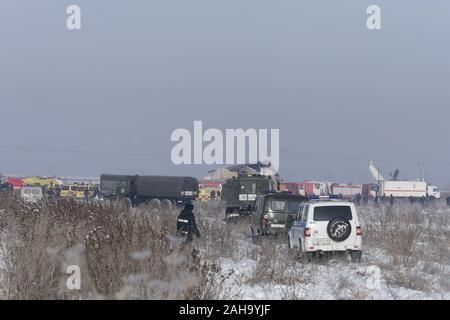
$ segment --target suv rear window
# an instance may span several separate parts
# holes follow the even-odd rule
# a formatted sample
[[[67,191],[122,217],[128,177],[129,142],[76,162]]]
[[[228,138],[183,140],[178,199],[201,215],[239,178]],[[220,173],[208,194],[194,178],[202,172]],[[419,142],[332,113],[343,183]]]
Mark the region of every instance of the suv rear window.
[[[348,220],[352,220],[352,216],[351,207],[349,206],[319,206],[314,208],[314,212],[313,219],[315,221],[328,221],[338,217],[340,217],[344,218]]]
[[[270,203],[270,208],[275,211],[286,211],[297,213],[298,210],[301,203],[300,201],[280,200],[271,200]]]

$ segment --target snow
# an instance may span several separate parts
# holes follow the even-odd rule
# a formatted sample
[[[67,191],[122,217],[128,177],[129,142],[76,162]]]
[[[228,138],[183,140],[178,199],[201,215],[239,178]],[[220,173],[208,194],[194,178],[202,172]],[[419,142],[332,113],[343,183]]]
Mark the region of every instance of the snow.
[[[446,263],[419,260],[410,268],[397,262],[395,257],[385,248],[376,246],[372,243],[365,246],[362,263],[352,263],[344,257],[334,258],[312,263],[304,261],[296,257],[289,257],[285,243],[278,243],[275,250],[280,251],[281,259],[291,259],[292,263],[286,263],[286,275],[294,274],[300,270],[308,276],[300,282],[285,283],[271,279],[254,282],[251,278],[255,276],[258,260],[247,257],[225,258],[220,259],[221,274],[218,278],[223,279],[223,294],[217,298],[224,299],[369,299],[385,300],[408,299],[450,299],[450,281],[447,277],[450,273],[450,264]],[[448,230],[448,226],[433,226],[431,221],[438,221],[432,215],[449,215],[449,209],[440,208],[436,210],[424,210],[420,212],[424,219],[423,227],[431,230],[440,227]],[[250,252],[256,250],[257,245],[248,240],[237,242],[243,248],[235,248],[240,252]],[[401,278],[404,273],[412,279],[411,287],[393,284]],[[360,208],[366,218],[368,225],[372,223],[370,215],[379,209],[370,208],[366,209]],[[429,244],[419,238],[418,245],[426,248]],[[413,286],[419,287],[423,285],[424,289],[418,289]],[[426,257],[418,255],[419,259]],[[443,243],[444,247],[450,244]],[[264,239],[269,242],[274,240]]]
[[[450,262],[449,224],[450,210],[442,206],[426,208],[400,206],[394,209],[386,208],[362,207],[358,208],[363,226],[363,254],[361,263],[352,263],[348,257],[342,256],[331,257],[313,262],[306,261],[299,252],[290,252],[284,239],[267,238],[260,241],[253,241],[245,225],[223,226],[220,218],[213,215],[209,206],[198,217],[206,230],[207,225],[214,225],[217,229],[211,229],[210,234],[205,231],[196,244],[204,261],[219,264],[219,271],[213,275],[215,289],[213,299],[241,299],[245,300],[262,299],[276,300],[281,299],[364,299],[368,300],[417,299],[450,299]],[[157,278],[151,283],[152,287],[184,288],[178,283],[187,279],[192,282],[198,281],[197,277],[192,276],[187,278],[182,274],[178,274],[171,283]],[[133,253],[132,257],[137,260],[143,260],[152,255],[152,250],[144,250]],[[411,248],[402,236],[418,230],[421,232],[412,240]],[[0,284],[4,281],[3,271],[5,266],[2,254],[4,248],[0,246]],[[123,298],[130,298],[139,294],[123,291]],[[168,235],[176,246],[180,238]],[[224,248],[222,237],[226,236],[231,231]],[[384,236],[392,236],[393,242],[385,242]],[[129,275],[128,282],[132,283],[135,276]],[[1,289],[5,290],[5,286],[0,285],[0,299],[2,295]],[[180,258],[176,256],[167,259]]]

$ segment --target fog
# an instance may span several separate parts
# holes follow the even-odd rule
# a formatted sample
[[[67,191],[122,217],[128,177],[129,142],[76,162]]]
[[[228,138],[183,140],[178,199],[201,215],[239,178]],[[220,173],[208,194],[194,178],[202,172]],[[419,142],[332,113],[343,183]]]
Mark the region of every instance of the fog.
[[[202,120],[205,128],[229,129],[238,128],[278,128],[280,132],[280,172],[286,180],[313,179],[364,182],[369,180],[368,160],[373,159],[385,175],[399,167],[401,178],[417,178],[418,162],[425,162],[425,179],[442,186],[450,186],[450,151],[448,147],[450,111],[450,3],[446,1],[374,1],[227,0],[115,1],[95,0],[49,1],[1,0],[0,5],[0,172],[7,173],[92,176],[102,173],[179,174],[201,177],[217,166],[197,165],[174,165],[171,160],[171,133],[178,128],[193,130],[194,120]],[[81,7],[82,30],[69,31],[66,27],[66,7],[74,3]],[[366,9],[371,3],[381,6],[381,30],[368,30]]]

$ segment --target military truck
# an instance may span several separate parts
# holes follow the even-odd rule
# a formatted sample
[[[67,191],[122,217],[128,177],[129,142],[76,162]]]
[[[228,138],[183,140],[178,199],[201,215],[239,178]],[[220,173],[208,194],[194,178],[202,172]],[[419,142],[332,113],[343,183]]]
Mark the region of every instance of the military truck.
[[[102,174],[100,178],[100,196],[104,199],[126,199],[133,206],[152,201],[152,200],[165,201],[175,204],[180,204],[188,200],[195,200],[198,195],[199,185],[198,180],[192,177],[172,176],[154,176],[124,175]]]
[[[279,182],[275,179],[269,176],[255,175],[239,175],[228,180],[222,185],[221,208],[221,212],[223,220],[228,220],[232,218],[250,216],[252,213],[253,208],[257,195],[263,194],[264,192],[271,191],[275,191],[279,190]]]

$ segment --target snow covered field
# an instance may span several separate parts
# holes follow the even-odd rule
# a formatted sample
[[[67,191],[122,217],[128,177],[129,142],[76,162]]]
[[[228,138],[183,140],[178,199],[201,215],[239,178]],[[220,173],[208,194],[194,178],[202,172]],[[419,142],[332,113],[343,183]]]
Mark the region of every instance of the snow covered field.
[[[358,207],[363,226],[364,248],[362,263],[351,263],[345,256],[329,257],[313,263],[306,262],[299,252],[289,252],[284,239],[264,239],[255,245],[249,237],[247,230],[235,227],[232,233],[236,240],[235,249],[231,255],[220,258],[222,284],[219,298],[254,299],[450,299],[450,210],[439,204],[423,208],[418,206],[402,205],[395,207]]]
[[[439,203],[424,208],[407,204],[390,207],[358,207],[362,223],[364,249],[362,263],[352,263],[344,256],[326,257],[312,263],[306,261],[299,252],[288,250],[285,238],[265,238],[255,242],[250,236],[247,222],[228,226],[218,218],[218,206],[213,203],[199,203],[196,207],[197,217],[202,237],[189,246],[183,246],[179,238],[174,236],[177,210],[164,208],[141,208],[130,211],[122,207],[104,207],[95,205],[71,204],[44,205],[33,208],[25,208],[20,204],[3,199],[0,203],[2,239],[0,267],[1,298],[38,299],[42,298],[73,299],[117,298],[122,299],[331,299],[450,299],[450,210]],[[72,263],[80,264],[83,276],[81,290],[68,292],[64,287],[65,274],[64,267]],[[24,211],[33,212],[30,216],[23,218]]]

